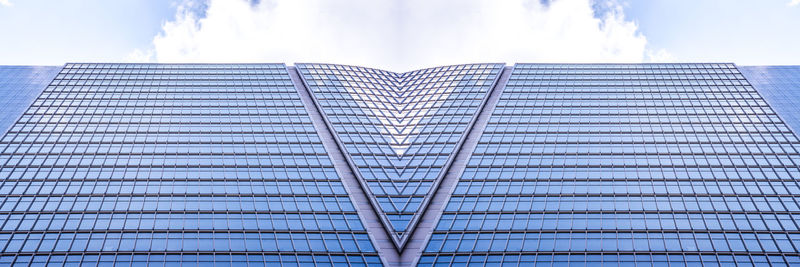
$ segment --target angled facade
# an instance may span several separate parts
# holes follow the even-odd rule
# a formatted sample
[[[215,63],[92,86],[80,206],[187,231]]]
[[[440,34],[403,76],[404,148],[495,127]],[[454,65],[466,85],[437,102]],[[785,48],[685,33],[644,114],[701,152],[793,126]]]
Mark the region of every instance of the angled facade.
[[[359,181],[365,185],[367,193],[399,248],[403,247],[408,235],[439,183],[450,162],[455,150],[460,143],[499,75],[503,64],[482,64],[451,66],[401,73],[358,67],[327,64],[299,64],[297,68],[343,148],[355,170]]]
[[[2,153],[3,203],[1,208],[4,234],[0,235],[5,263],[62,265],[78,263],[92,265],[153,263],[165,265],[190,264],[366,265],[381,264],[377,254],[325,151],[283,63],[241,65],[67,64],[0,141]]]
[[[0,67],[0,88],[4,133],[0,141],[0,265],[182,265],[399,266],[502,265],[507,266],[670,265],[800,265],[800,147],[796,103],[800,102],[799,67],[743,67],[728,63],[656,64],[469,64],[437,67],[401,73],[371,68],[332,64],[116,64],[70,63],[60,67]]]
[[[747,78],[750,83],[757,89],[761,95],[780,116],[786,124],[796,132],[800,132],[800,66],[740,66],[739,69]]]
[[[0,65],[0,112],[2,115],[0,118],[0,131],[4,132],[8,130],[31,103],[52,80],[61,69],[60,67],[48,66],[4,66]]]
[[[606,264],[667,265],[684,263],[714,265],[798,263],[793,245],[798,239],[787,229],[795,230],[797,203],[797,138],[732,64],[606,65],[517,64],[489,122],[424,252],[422,264],[507,264],[528,266],[543,262],[557,265]],[[768,253],[793,255],[786,258]]]

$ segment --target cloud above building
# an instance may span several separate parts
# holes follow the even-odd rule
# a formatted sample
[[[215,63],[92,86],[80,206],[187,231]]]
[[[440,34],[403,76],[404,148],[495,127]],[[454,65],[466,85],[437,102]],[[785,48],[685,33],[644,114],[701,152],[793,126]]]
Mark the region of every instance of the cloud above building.
[[[650,49],[646,37],[639,32],[637,23],[627,19],[620,4],[613,0],[511,0],[503,1],[481,0],[412,0],[398,1],[348,0],[331,1],[317,0],[276,0],[266,1],[218,0],[192,1],[181,2],[174,19],[164,23],[160,34],[154,37],[151,47],[133,51],[129,57],[130,61],[189,62],[329,62],[369,66],[399,71],[431,66],[472,62],[639,62],[671,60],[669,53]]]

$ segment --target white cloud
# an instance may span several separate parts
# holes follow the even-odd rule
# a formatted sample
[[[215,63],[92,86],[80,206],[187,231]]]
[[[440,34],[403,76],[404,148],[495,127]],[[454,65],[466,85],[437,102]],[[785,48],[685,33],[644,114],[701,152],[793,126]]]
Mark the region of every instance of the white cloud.
[[[11,0],[0,0],[0,5],[5,6],[10,6],[14,5],[9,1]]]
[[[175,19],[164,24],[161,33],[154,38],[152,50],[131,52],[130,60],[166,62],[323,62],[361,65],[401,71],[420,67],[475,62],[633,62],[670,60],[671,56],[665,51],[651,51],[647,46],[647,40],[638,30],[638,25],[626,19],[619,4],[615,0],[555,0],[544,6],[539,0],[415,0],[393,1],[355,0],[263,0],[257,5],[241,0],[208,0],[204,16],[198,18],[194,1],[184,2],[179,8]],[[597,14],[593,8],[595,1],[605,4],[602,14]]]
[[[125,62],[140,63],[146,63],[153,62],[154,60],[154,53],[153,49],[149,50],[134,49],[133,51],[126,56],[124,60]]]
[[[800,0],[792,0],[788,3],[786,4],[789,6],[796,6],[800,5]]]
[[[651,62],[662,62],[660,63],[669,62],[676,62],[677,60],[674,56],[663,49],[656,50],[652,50],[648,49],[647,51],[646,49],[646,61]]]

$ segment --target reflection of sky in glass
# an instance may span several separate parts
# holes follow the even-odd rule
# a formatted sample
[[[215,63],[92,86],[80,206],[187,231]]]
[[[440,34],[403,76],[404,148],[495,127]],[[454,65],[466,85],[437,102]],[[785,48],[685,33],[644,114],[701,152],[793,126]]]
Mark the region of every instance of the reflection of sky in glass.
[[[0,135],[5,132],[26,109],[30,104],[42,91],[46,87],[61,68],[53,66],[0,66],[0,115]]]
[[[379,263],[377,253],[316,131],[284,64],[67,64],[0,142],[0,187],[1,263],[24,266],[25,254],[38,253],[37,260],[52,265],[62,265],[66,254],[77,255],[84,265],[96,265],[97,257],[128,266],[133,252],[139,260],[168,266],[196,263],[199,255],[228,266],[247,265],[232,259],[237,255],[262,264],[266,261],[275,266],[306,266],[309,261],[328,266],[337,264],[366,265]],[[88,252],[95,256],[81,259]],[[173,262],[163,264],[165,256]],[[200,262],[201,267],[214,264]]]
[[[372,195],[399,238],[403,238],[417,212],[421,210],[423,202],[440,176],[445,165],[497,76],[503,64],[475,64],[440,67],[401,73],[359,67],[324,64],[298,64],[298,68],[318,101],[349,156],[359,171],[359,175],[366,183]]]
[[[747,78],[750,83],[780,116],[789,127],[796,133],[800,133],[800,66],[737,66]]]
[[[494,258],[490,265],[529,266],[604,265],[667,266],[666,257],[680,265],[703,258],[711,266],[734,266],[732,253],[741,253],[741,265],[768,265],[758,258],[770,252],[778,256],[768,259],[780,266],[797,262],[798,222],[799,168],[798,139],[780,120],[732,64],[517,64],[426,246],[420,261],[420,266],[481,265]],[[638,253],[628,260],[622,256]]]

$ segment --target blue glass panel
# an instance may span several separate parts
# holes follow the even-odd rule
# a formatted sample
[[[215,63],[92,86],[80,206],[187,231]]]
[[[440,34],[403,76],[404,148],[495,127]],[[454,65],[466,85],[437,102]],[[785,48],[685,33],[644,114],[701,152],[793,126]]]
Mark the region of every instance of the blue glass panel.
[[[115,264],[210,265],[276,264],[291,265],[381,265],[377,253],[347,194],[283,64],[67,64],[0,141],[0,234],[1,264]]]
[[[52,80],[62,67],[50,66],[0,66],[0,115],[0,135],[3,134],[28,107],[31,103]]]
[[[517,64],[481,138],[420,260],[420,265],[545,265],[549,266],[602,264],[613,265],[795,265],[800,261],[797,256],[799,240],[797,218],[800,213],[800,168],[799,140],[732,64]]]
[[[771,106],[781,117],[789,127],[793,129],[795,133],[800,133],[800,66],[738,66],[738,68],[747,78],[750,83]]]
[[[368,187],[368,194],[377,204],[380,213],[390,224],[388,228],[395,232],[400,240],[406,237],[414,218],[424,211],[424,203],[447,167],[448,161],[486,97],[502,68],[503,64],[475,64],[448,66],[398,73],[361,67],[327,64],[298,64],[298,69],[342,144],[350,160],[358,171],[358,176]]]

